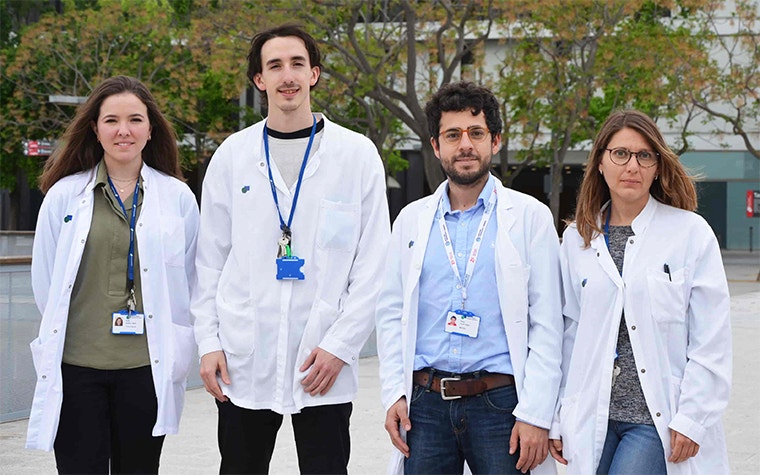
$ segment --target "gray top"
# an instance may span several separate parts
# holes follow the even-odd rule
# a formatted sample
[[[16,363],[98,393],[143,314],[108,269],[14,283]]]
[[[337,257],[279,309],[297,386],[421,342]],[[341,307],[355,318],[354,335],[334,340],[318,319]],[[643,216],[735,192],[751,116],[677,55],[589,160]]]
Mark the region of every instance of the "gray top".
[[[640,383],[633,352],[628,333],[624,312],[621,317],[617,343],[618,357],[614,364],[620,368],[620,373],[617,377],[612,388],[610,406],[609,419],[621,422],[643,424],[653,424]],[[626,241],[634,234],[631,226],[609,226],[609,252],[619,272],[622,273]]]

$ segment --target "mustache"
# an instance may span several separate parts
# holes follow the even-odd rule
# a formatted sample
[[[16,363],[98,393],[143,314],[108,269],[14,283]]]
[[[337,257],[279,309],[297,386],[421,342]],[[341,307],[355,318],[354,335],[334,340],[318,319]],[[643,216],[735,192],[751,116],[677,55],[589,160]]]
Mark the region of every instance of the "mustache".
[[[454,156],[455,161],[456,160],[465,159],[475,159],[480,158],[475,154],[470,152],[466,152],[464,153],[458,154]]]

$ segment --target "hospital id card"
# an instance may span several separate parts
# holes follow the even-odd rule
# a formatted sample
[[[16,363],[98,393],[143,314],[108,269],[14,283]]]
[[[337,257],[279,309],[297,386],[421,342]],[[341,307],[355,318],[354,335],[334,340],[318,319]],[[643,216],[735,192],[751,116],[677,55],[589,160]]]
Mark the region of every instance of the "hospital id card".
[[[446,318],[445,328],[445,332],[460,335],[476,338],[478,334],[480,318],[471,312],[464,310],[457,310],[455,311],[449,311]]]
[[[112,313],[112,334],[127,335],[140,335],[144,334],[144,314],[135,312],[129,312],[126,310]]]

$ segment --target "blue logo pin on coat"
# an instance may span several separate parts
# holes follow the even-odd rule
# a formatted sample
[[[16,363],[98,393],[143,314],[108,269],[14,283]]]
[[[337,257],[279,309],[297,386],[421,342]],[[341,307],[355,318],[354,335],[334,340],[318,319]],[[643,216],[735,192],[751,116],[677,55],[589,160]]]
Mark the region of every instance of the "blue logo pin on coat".
[[[73,216],[71,215],[66,215],[64,218],[64,222],[66,223],[70,222],[73,218]]]
[[[250,190],[250,186],[248,185],[244,185],[241,190],[244,194],[248,192]]]
[[[409,249],[410,248],[414,245],[414,241],[412,240],[410,240],[408,244]]]
[[[588,279],[586,278],[584,278],[581,283],[581,286],[584,287],[586,286]]]

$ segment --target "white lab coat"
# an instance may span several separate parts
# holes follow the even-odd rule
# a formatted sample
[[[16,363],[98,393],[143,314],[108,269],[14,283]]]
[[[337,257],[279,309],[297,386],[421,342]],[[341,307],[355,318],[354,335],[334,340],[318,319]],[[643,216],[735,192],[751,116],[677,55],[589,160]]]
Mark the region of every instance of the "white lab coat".
[[[189,309],[189,292],[195,278],[194,260],[198,225],[198,209],[194,194],[181,181],[143,165],[141,172],[144,195],[136,232],[146,329],[154,384],[158,403],[157,419],[152,431],[153,436],[177,433],[184,400],[187,374],[194,355],[194,344]],[[96,168],[60,179],[48,192],[40,210],[35,234],[31,272],[34,297],[42,317],[39,335],[30,345],[37,377],[26,442],[27,448],[51,451],[58,427],[62,398],[61,364],[72,289],[77,275],[92,219]]]
[[[199,285],[193,294],[192,312],[195,318],[195,332],[200,355],[224,349],[231,385],[219,382],[224,393],[235,405],[250,409],[269,409],[282,414],[297,413],[302,407],[344,403],[354,400],[358,385],[358,356],[372,329],[374,306],[390,230],[383,166],[376,149],[368,138],[326,120],[319,149],[308,159],[292,224],[292,254],[303,259],[305,280],[276,280],[277,243],[282,234],[267,172],[263,142],[263,121],[229,136],[216,151],[208,167],[203,187],[201,222],[197,260]],[[318,345],[346,363],[328,394],[313,396],[303,391],[300,381],[307,375],[297,370]],[[287,222],[296,186],[288,189],[272,159],[272,174],[283,219]]]
[[[552,437],[562,436],[564,457],[569,461],[567,474],[586,474],[594,472],[599,463],[607,429],[614,353],[620,320],[623,309],[644,396],[667,457],[671,454],[669,427],[683,434],[700,444],[698,455],[679,464],[667,463],[668,474],[723,474],[729,471],[721,417],[727,405],[731,383],[731,342],[728,289],[717,241],[710,227],[699,215],[659,203],[651,195],[646,206],[632,224],[635,235],[626,244],[622,278],[613,262],[602,234],[592,240],[590,248],[583,250],[583,242],[574,224],[566,229],[561,249],[561,259],[564,293],[565,333],[563,351],[563,381],[558,409],[558,419],[552,429]],[[670,276],[664,271],[665,264],[669,266]]]
[[[550,427],[561,377],[560,367],[562,335],[561,300],[558,252],[560,247],[549,209],[534,198],[504,187],[493,177],[497,191],[497,209],[494,217],[498,226],[495,254],[496,267],[495,272],[499,290],[498,296],[516,382],[519,403],[513,413],[518,419],[542,427]],[[430,196],[417,201],[403,209],[394,224],[384,283],[378,301],[376,316],[378,348],[383,407],[387,410],[403,396],[410,400],[412,389],[412,376],[415,353],[419,295],[419,280],[430,233],[439,200],[446,187],[445,182]],[[403,454],[394,449],[387,473],[403,473]],[[550,455],[545,462],[534,470],[533,474],[556,473],[556,466]]]

